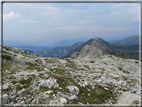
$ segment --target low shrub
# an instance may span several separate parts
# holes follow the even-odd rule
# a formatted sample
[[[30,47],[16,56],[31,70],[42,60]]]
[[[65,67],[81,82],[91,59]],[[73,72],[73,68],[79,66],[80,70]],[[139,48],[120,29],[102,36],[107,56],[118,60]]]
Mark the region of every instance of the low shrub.
[[[7,55],[2,55],[3,60],[4,59],[11,60],[12,59],[11,56]]]

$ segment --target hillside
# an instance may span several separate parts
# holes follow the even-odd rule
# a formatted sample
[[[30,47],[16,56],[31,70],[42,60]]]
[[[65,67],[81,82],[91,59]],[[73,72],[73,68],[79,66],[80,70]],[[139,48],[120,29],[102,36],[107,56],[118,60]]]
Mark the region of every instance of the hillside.
[[[54,58],[52,57],[62,58],[63,57],[71,51],[82,44],[84,43],[82,42],[79,42],[75,43],[75,44],[71,46],[57,47],[56,47],[52,49],[43,49],[37,52],[37,55],[45,57],[50,57]]]
[[[120,106],[120,104],[127,104],[127,106],[133,105],[134,106],[140,106],[141,102],[140,101],[140,83],[139,60],[119,58],[113,55],[108,55],[108,54],[97,57],[94,59],[85,58],[87,59],[75,59],[67,58],[63,59],[53,58],[44,58],[20,49],[11,47],[3,46],[3,56],[2,54],[3,62],[3,93],[3,104],[14,104],[18,105],[29,104],[28,106],[31,104],[37,106],[37,104],[45,104],[50,106],[61,105],[67,105],[76,104],[81,106],[83,105],[87,106],[90,104],[98,104],[109,105],[113,106],[116,105]],[[106,49],[111,45],[107,44],[109,45],[104,48]],[[90,43],[93,43],[93,39]]]
[[[121,40],[118,40],[110,41],[108,42],[116,46],[130,46],[134,45],[139,44],[139,36],[132,36],[125,38]]]
[[[80,46],[73,50],[68,54],[64,57],[70,57],[74,59],[79,58],[79,59],[84,58],[93,58],[93,59],[97,57],[101,57],[100,56],[108,54],[117,56],[118,57],[134,59],[137,59],[138,61],[139,57],[139,48],[138,48],[139,46],[138,45],[132,46],[115,46],[99,38],[94,38],[96,39],[91,39],[86,42]],[[135,48],[134,50],[132,49]]]

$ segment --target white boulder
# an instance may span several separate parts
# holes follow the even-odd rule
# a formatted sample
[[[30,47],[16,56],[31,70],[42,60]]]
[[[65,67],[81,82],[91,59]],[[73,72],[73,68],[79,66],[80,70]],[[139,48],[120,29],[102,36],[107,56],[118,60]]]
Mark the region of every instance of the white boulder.
[[[67,102],[68,101],[64,98],[60,98],[60,102],[63,104],[66,104]]]
[[[70,100],[73,100],[77,98],[77,96],[75,95],[73,95],[67,98]]]
[[[3,104],[7,104],[8,102],[8,96],[9,95],[5,94],[3,96]]]
[[[40,87],[45,87],[52,88],[50,87],[57,88],[59,87],[59,85],[57,82],[57,79],[52,78],[50,77],[49,79],[45,80],[41,80],[39,86]]]
[[[69,92],[74,95],[78,95],[79,93],[79,88],[75,86],[68,86]]]

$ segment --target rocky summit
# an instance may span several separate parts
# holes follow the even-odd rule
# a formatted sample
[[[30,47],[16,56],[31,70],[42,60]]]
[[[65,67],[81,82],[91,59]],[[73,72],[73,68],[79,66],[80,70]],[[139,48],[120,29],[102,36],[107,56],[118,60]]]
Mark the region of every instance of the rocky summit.
[[[47,58],[35,55],[27,51],[24,51],[20,49],[4,46],[2,50],[3,54],[2,56],[3,60],[3,74],[2,72],[3,88],[2,94],[3,98],[3,104],[8,104],[12,105],[14,104],[18,105],[28,104],[26,105],[32,104],[58,105],[74,104],[81,105],[100,104],[107,105],[135,105],[139,106],[141,104],[140,95],[141,95],[140,90],[140,83],[141,85],[140,76],[140,61],[133,59],[127,59],[118,57],[111,54],[103,54],[101,49],[96,48],[91,45],[86,45],[79,53],[80,55],[73,59],[71,58],[57,59],[59,58]],[[89,54],[93,56],[95,53],[98,54],[94,57],[88,56]],[[93,51],[87,53],[87,49],[94,50]]]

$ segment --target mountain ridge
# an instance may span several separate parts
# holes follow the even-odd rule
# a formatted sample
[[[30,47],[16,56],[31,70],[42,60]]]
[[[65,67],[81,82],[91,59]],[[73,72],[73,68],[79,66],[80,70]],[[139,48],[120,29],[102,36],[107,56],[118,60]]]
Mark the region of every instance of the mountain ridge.
[[[71,51],[72,50],[81,45],[82,44],[84,43],[82,42],[78,42],[76,43],[71,46],[57,47],[50,49],[43,49],[37,52],[37,55],[45,57],[54,57],[61,58]]]
[[[139,36],[131,36],[127,37],[123,39],[119,40],[110,41],[108,42],[116,46],[131,46],[137,44],[139,44]]]
[[[73,50],[68,54],[64,57],[67,58],[65,57],[70,57],[74,59],[75,57],[75,59],[78,58],[83,58],[87,57],[94,58],[98,57],[102,55],[108,54],[118,56],[116,57],[130,58],[134,58],[132,57],[131,56],[132,53],[135,59],[139,59],[139,55],[138,54],[139,52],[130,50],[130,49],[127,50],[125,49],[126,47],[125,48],[121,46],[122,47],[118,46],[120,47],[111,44],[107,42],[102,39],[98,38],[94,38],[96,39],[91,39],[86,42],[80,46]]]

